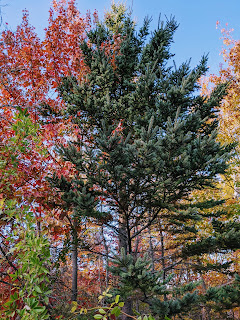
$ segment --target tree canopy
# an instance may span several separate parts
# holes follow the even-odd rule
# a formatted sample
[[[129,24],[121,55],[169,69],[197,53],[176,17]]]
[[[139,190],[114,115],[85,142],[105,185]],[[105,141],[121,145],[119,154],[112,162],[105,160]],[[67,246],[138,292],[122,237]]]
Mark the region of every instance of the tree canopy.
[[[221,130],[222,101],[228,100],[229,81],[217,81],[213,91],[200,93],[200,81],[207,72],[207,57],[203,56],[198,66],[192,69],[189,62],[183,62],[178,68],[174,62],[171,46],[178,24],[173,17],[160,22],[156,30],[150,31],[150,19],[145,19],[142,27],[137,27],[125,5],[113,4],[101,22],[96,13],[82,17],[73,1],[65,2],[54,2],[44,40],[40,40],[29,25],[27,12],[15,33],[6,31],[2,32],[2,56],[0,69],[1,113],[2,123],[0,161],[1,223],[0,244],[2,267],[0,271],[0,282],[2,286],[2,319],[127,319],[227,319],[238,314],[240,293],[238,269],[238,258],[240,226],[238,204],[230,205],[221,186],[236,155],[236,139],[223,143],[219,137]]]

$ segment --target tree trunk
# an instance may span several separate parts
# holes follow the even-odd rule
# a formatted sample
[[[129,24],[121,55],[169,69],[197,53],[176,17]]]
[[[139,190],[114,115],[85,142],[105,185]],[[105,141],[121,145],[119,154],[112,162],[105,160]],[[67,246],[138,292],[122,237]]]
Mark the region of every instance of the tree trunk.
[[[164,238],[164,234],[162,228],[161,221],[160,219],[158,220],[159,224],[160,239],[161,247],[161,261],[163,273],[163,279],[165,282],[166,278],[166,272],[165,255]],[[164,294],[164,301],[167,301],[167,297],[165,293]]]
[[[148,228],[149,238],[150,252],[152,263],[152,272],[156,271],[155,270],[154,251],[152,240],[151,230],[149,226]]]
[[[133,316],[133,312],[132,310],[133,306],[132,302],[132,298],[130,296],[130,298],[126,300],[123,308],[123,311],[127,314],[131,316]],[[132,320],[132,317],[129,317],[125,315],[123,315],[122,320]]]
[[[119,248],[120,250],[123,248],[126,254],[131,254],[132,252],[131,242],[130,235],[128,231],[128,225],[126,219],[126,217],[124,213],[120,213],[122,214],[119,214]],[[132,306],[132,297],[129,297],[125,302],[124,304],[123,311],[127,314],[132,316],[133,315]],[[133,319],[125,315],[123,315],[122,318],[122,320],[131,320]]]
[[[130,253],[129,252],[128,247],[128,239],[127,228],[126,219],[123,213],[119,214],[119,248],[120,254],[122,248],[124,249],[126,254]]]
[[[73,223],[74,229],[72,233],[72,294],[71,301],[77,301],[77,295],[78,291],[77,289],[78,271],[78,261],[77,263],[78,255],[78,248],[77,233],[76,229],[77,223],[75,220]]]
[[[101,230],[102,235],[104,246],[104,247],[106,254],[106,276],[105,280],[106,284],[106,287],[108,287],[109,281],[109,269],[108,271],[109,265],[109,249],[106,239],[104,235],[104,229],[102,225]]]
[[[210,312],[210,308],[205,305],[202,308],[202,319],[205,320],[211,320]],[[201,271],[199,271],[200,276],[202,281],[202,287],[204,291],[205,294],[207,291],[207,287],[203,276]],[[200,263],[199,259],[198,262],[199,263]]]

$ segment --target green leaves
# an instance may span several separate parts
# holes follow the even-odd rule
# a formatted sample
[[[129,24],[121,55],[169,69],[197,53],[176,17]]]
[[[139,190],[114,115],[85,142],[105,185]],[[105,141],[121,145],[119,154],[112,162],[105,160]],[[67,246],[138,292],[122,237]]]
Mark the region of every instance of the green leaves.
[[[150,314],[149,316],[145,315],[144,316],[140,316],[136,319],[139,320],[155,320],[155,318],[153,318]],[[168,319],[170,320],[169,317]]]
[[[100,307],[89,308],[91,309],[82,308],[81,307],[80,312],[76,312],[78,306],[77,302],[73,301],[72,304],[71,313],[87,314],[89,311],[96,310],[97,308],[97,312],[94,316],[93,315],[94,319],[99,319],[106,320],[113,315],[114,315],[116,319],[118,318],[121,313],[121,309],[124,305],[124,302],[119,302],[120,298],[120,295],[117,295],[114,299],[114,301],[109,305],[105,306],[98,308]],[[105,297],[112,297],[112,295],[108,293],[110,289],[109,287],[107,290],[102,293],[103,294],[98,297],[100,303],[104,298]]]
[[[111,314],[113,314],[117,317],[120,315],[121,311],[122,310],[118,307],[120,306],[115,306],[111,312]]]
[[[99,314],[95,314],[97,315],[94,315],[94,319],[103,319],[103,315]]]
[[[117,304],[119,301],[120,295],[117,295],[115,298],[115,303]]]
[[[34,288],[36,292],[42,294],[42,291],[39,286],[35,286],[35,288]]]
[[[98,310],[100,314],[106,314],[106,311],[103,309],[101,308]]]
[[[50,318],[46,308],[49,301],[48,295],[51,293],[48,283],[49,283],[48,275],[49,273],[48,266],[50,266],[50,261],[49,242],[44,232],[36,236],[36,221],[33,215],[28,208],[21,208],[21,211],[16,209],[15,211],[10,210],[7,212],[9,220],[14,214],[13,227],[14,227],[13,238],[9,238],[9,241],[13,243],[10,254],[17,254],[18,268],[16,272],[9,274],[10,278],[18,285],[14,287],[17,289],[10,297],[9,301],[3,305],[5,315],[7,316],[13,312],[13,311],[20,315],[22,320],[44,320]],[[20,240],[16,243],[15,238],[17,235]]]

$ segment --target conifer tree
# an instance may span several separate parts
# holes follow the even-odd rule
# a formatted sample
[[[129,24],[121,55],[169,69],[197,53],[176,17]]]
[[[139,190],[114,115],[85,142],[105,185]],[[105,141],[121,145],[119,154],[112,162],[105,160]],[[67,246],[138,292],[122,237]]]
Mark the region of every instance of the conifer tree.
[[[69,142],[68,147],[62,147],[59,151],[62,157],[74,165],[76,172],[76,178],[53,178],[53,183],[62,192],[63,198],[79,219],[84,216],[93,217],[100,207],[94,201],[104,198],[103,215],[105,225],[117,234],[119,246],[132,269],[138,266],[142,270],[131,274],[128,286],[131,293],[138,291],[140,300],[147,303],[157,316],[176,314],[188,308],[190,303],[196,302],[196,292],[177,296],[181,298],[168,300],[168,294],[164,288],[165,280],[160,284],[160,276],[152,274],[147,262],[141,259],[138,249],[138,239],[145,230],[155,222],[163,210],[176,211],[169,221],[173,229],[178,227],[179,232],[187,228],[188,221],[196,221],[196,212],[188,208],[177,211],[183,200],[187,199],[192,191],[214,186],[217,175],[225,173],[232,146],[221,146],[216,139],[218,123],[217,118],[219,104],[225,92],[226,84],[218,85],[209,98],[198,94],[198,79],[207,72],[207,58],[203,57],[196,68],[191,69],[189,61],[178,67],[172,62],[173,56],[170,51],[173,35],[178,26],[174,18],[161,22],[156,30],[149,32],[149,19],[145,20],[143,25],[137,33],[135,24],[122,5],[113,5],[111,11],[107,14],[103,23],[98,23],[96,28],[88,33],[88,39],[80,45],[88,71],[84,81],[79,82],[73,77],[64,78],[59,90],[67,105],[67,116],[71,116],[77,125],[80,133],[76,141]],[[126,297],[125,307],[128,314],[132,314],[132,295]],[[120,272],[119,274],[122,285],[126,287],[127,277]],[[194,245],[189,245],[183,251],[184,255],[187,249],[193,255]],[[159,283],[158,288],[150,288],[155,280]],[[141,277],[145,268],[146,276]],[[124,263],[120,256],[119,264]],[[207,244],[202,242],[198,246]],[[88,207],[87,200],[91,202]]]

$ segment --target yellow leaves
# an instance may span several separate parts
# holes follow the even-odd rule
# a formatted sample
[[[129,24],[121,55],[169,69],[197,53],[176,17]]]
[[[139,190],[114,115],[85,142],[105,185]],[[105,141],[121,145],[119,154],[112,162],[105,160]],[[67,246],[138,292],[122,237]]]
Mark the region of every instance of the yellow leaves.
[[[74,313],[76,310],[78,306],[77,302],[76,301],[72,301],[72,304],[71,313]]]
[[[84,314],[82,313],[87,314],[87,309],[85,308],[81,308],[80,313],[80,314]]]
[[[106,297],[112,297],[112,295],[108,293],[111,288],[112,287],[108,287],[107,290],[102,293],[103,294],[98,297],[99,302]],[[118,296],[118,300],[119,302],[119,298]],[[117,303],[116,300],[115,302]]]
[[[119,301],[120,295],[117,295],[115,298],[115,303],[117,304]]]
[[[2,209],[4,205],[4,200],[5,202],[4,198],[1,198],[1,193],[0,196],[0,211],[1,213],[1,209]]]
[[[71,313],[75,313],[75,311],[76,311],[78,307],[78,303],[76,301],[72,301],[72,304]],[[87,314],[88,310],[85,308],[81,308],[79,313],[82,314]]]
[[[79,307],[77,302],[76,301],[72,301],[71,305],[72,303],[71,313],[75,313],[78,307]],[[78,313],[81,315],[82,314],[86,314],[88,313],[88,309],[87,308],[83,308],[83,306]]]

